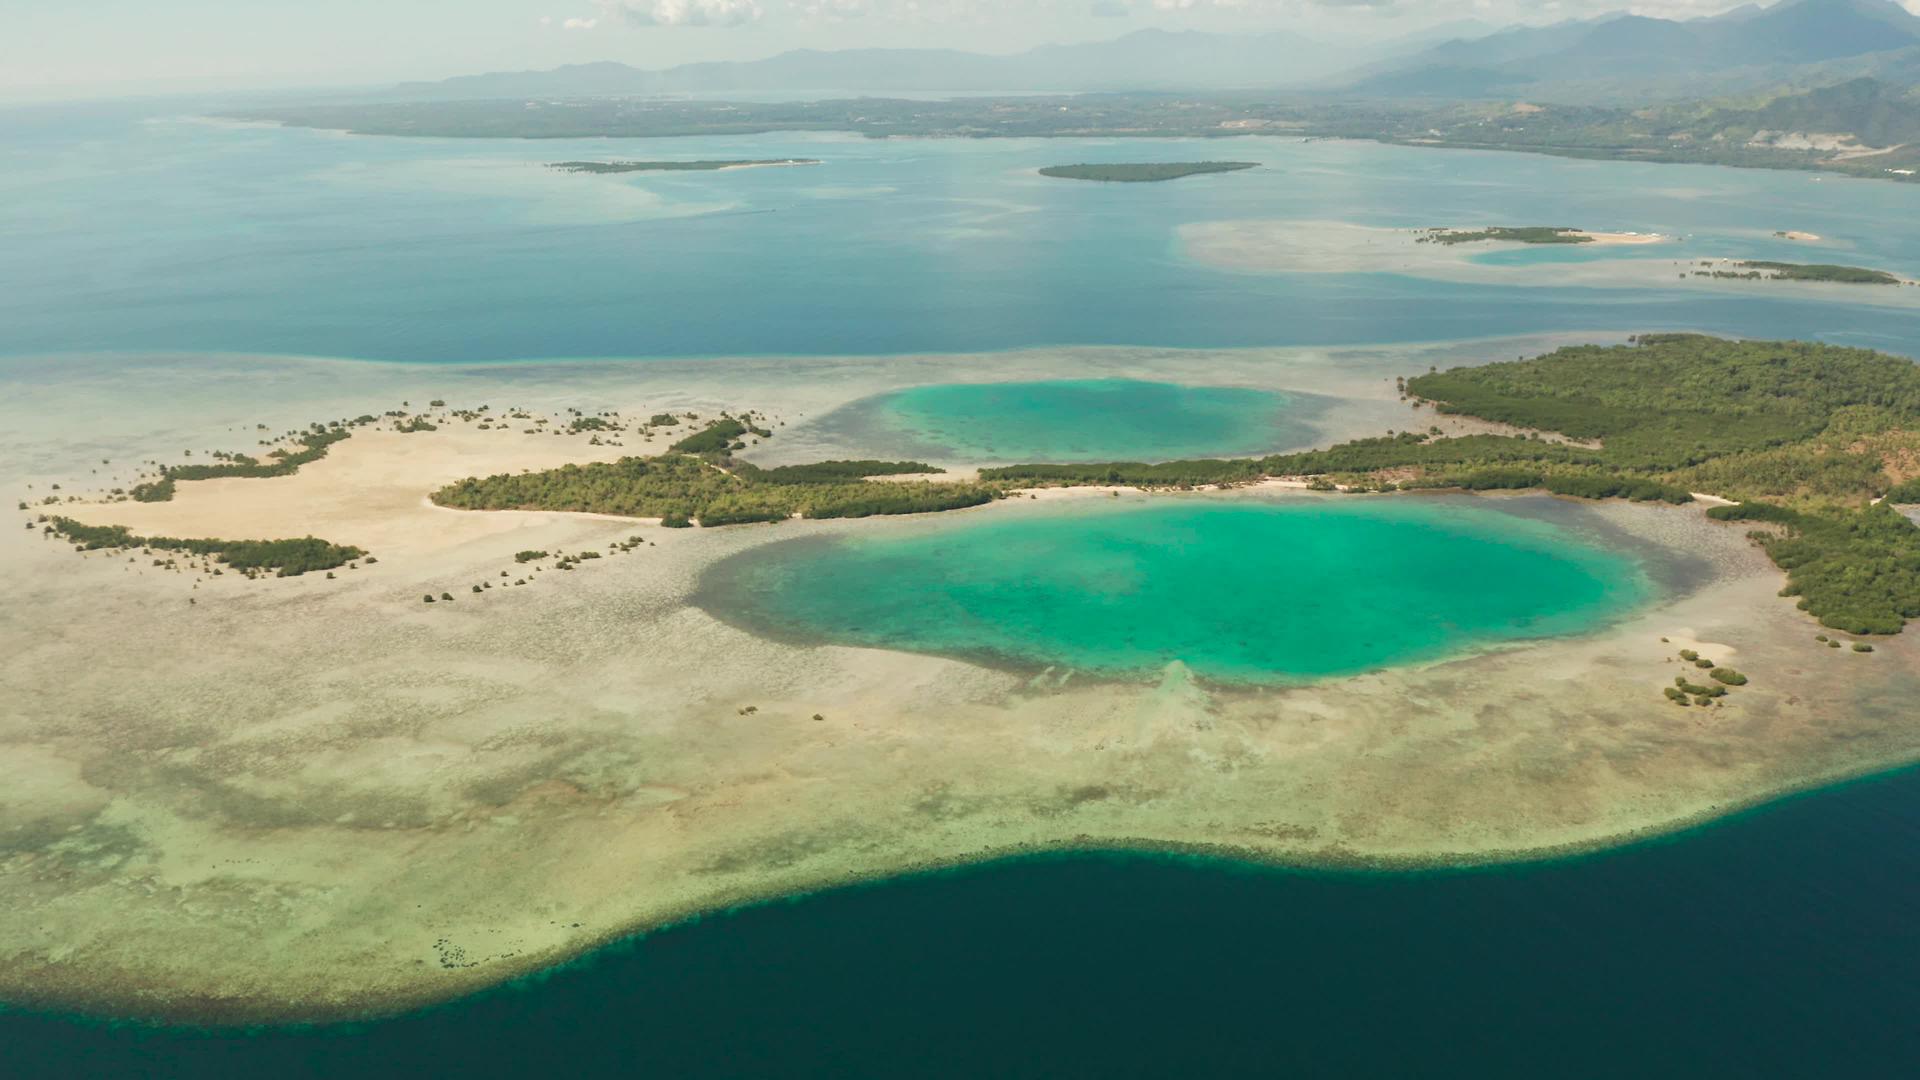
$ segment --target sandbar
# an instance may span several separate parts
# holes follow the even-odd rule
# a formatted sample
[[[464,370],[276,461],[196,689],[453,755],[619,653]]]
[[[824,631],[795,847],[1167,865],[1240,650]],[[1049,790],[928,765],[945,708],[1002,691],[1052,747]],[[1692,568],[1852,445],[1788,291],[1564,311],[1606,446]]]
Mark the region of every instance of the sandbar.
[[[1215,268],[1254,273],[1383,273],[1450,282],[1517,287],[1574,287],[1705,291],[1751,295],[1802,295],[1872,304],[1910,306],[1920,303],[1920,292],[1904,288],[1868,289],[1828,282],[1738,280],[1695,275],[1701,257],[1686,255],[1684,241],[1649,232],[1583,232],[1592,242],[1566,245],[1537,245],[1505,241],[1446,244],[1420,242],[1421,229],[1368,226],[1348,222],[1252,219],[1191,223],[1178,228],[1178,242],[1189,259]],[[1526,249],[1572,256],[1536,263],[1486,261],[1488,253]],[[1670,246],[1676,250],[1667,257],[1610,256],[1581,258],[1578,253],[1599,247],[1651,251]]]

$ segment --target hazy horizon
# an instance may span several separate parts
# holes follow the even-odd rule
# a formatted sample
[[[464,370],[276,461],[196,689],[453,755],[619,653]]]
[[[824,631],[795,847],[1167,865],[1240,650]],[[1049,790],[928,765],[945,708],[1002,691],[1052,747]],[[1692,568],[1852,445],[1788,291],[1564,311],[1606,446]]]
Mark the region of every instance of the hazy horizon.
[[[1337,46],[1399,38],[1470,20],[1486,25],[1541,24],[1618,12],[1673,18],[1705,17],[1745,5],[1739,0],[1674,0],[1637,4],[1608,0],[468,0],[415,0],[401,5],[365,0],[336,0],[326,5],[286,1],[191,0],[145,5],[108,0],[102,3],[9,12],[0,44],[0,100],[14,102],[363,86],[606,61],[653,69],[700,61],[760,59],[793,49],[947,48],[986,53],[1015,53],[1046,44],[1105,41],[1142,29],[1259,33],[1283,30]],[[1901,0],[1911,10],[1920,11],[1920,0]]]

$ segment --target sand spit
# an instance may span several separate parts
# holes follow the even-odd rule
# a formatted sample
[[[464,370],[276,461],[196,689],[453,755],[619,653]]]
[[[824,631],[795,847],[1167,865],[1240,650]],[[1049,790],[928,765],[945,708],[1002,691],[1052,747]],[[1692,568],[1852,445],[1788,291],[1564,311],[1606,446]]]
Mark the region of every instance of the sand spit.
[[[1789,295],[1881,305],[1920,305],[1920,293],[1913,289],[1795,281],[1754,281],[1694,276],[1701,257],[1685,255],[1683,242],[1654,233],[1588,233],[1591,243],[1563,246],[1491,241],[1448,245],[1418,242],[1422,230],[1375,227],[1328,221],[1240,220],[1188,224],[1179,228],[1179,240],[1189,258],[1207,265],[1238,271],[1268,273],[1387,273],[1452,282],[1523,287],[1557,287],[1675,289],[1751,294],[1764,285],[1767,295]],[[1653,250],[1670,243],[1680,251],[1657,258],[1618,256],[1523,264],[1481,261],[1488,253],[1521,249],[1582,252],[1597,248]]]
[[[183,484],[174,503],[69,506],[74,515],[153,528],[320,535],[373,548],[381,561],[331,579],[201,580],[98,553],[84,556],[16,525],[0,544],[0,879],[0,998],[146,1016],[233,1020],[341,1017],[440,1000],[554,963],[623,933],[734,902],[996,854],[1065,846],[1159,846],[1297,863],[1389,865],[1498,859],[1605,844],[1716,816],[1760,797],[1920,757],[1920,730],[1906,705],[1920,689],[1920,648],[1899,637],[1868,656],[1816,645],[1813,624],[1776,595],[1780,574],[1733,529],[1708,523],[1698,509],[1594,504],[1593,522],[1691,570],[1671,600],[1595,635],[1293,688],[1238,691],[1194,682],[1179,666],[1135,683],[1040,677],[931,656],[764,641],[688,603],[703,568],[730,554],[790,537],[849,535],[918,525],[877,520],[680,531],[576,514],[464,514],[424,505],[423,493],[452,476],[624,452],[568,437],[452,426],[412,435],[365,429],[292,477]],[[723,398],[787,419],[774,445],[839,446],[800,417],[890,387],[912,360],[842,362],[840,382],[716,360],[707,373],[591,369],[563,395],[524,369],[454,372],[342,364],[377,389],[614,407],[631,416]],[[36,432],[70,492],[125,446],[207,446],[257,402],[172,399],[153,387],[203,385],[212,363],[91,384],[106,400],[91,431],[22,411],[15,438]],[[1676,708],[1661,698],[1683,646],[1724,652],[1754,679],[1718,709]],[[1262,355],[1260,365],[1345,372],[1346,387],[1371,392],[1390,364],[1446,363],[1449,349]],[[336,370],[260,362],[261,385],[289,422],[326,416]],[[467,591],[517,568],[516,549],[597,550],[634,535],[652,542],[516,588]],[[1114,352],[981,358],[983,367],[1050,375],[1159,370],[1153,354]],[[1070,513],[1114,498],[1010,500],[963,514]],[[102,374],[79,365],[34,392],[45,404]],[[1248,357],[1185,355],[1189,372],[1253,372]],[[1308,498],[1282,486],[1241,498]],[[377,394],[338,414],[387,405]]]

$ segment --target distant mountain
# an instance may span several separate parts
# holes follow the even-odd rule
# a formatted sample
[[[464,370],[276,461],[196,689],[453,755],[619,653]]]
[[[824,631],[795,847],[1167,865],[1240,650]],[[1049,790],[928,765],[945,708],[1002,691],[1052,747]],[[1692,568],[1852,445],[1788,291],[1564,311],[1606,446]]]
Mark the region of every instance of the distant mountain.
[[[1315,41],[1292,33],[1226,34],[1148,29],[1103,42],[1044,46],[1008,56],[937,49],[794,50],[761,60],[693,63],[656,71],[613,62],[572,65],[546,71],[501,72],[406,84],[358,99],[396,102],[820,91],[867,93],[965,91],[1201,90],[1295,85],[1322,79],[1357,62],[1426,47],[1432,37],[1354,45]],[[1460,27],[1469,33],[1482,28],[1470,23]]]
[[[1476,97],[1510,95],[1521,88],[1595,84],[1611,80],[1669,80],[1674,93],[1697,93],[1714,73],[1740,73],[1735,81],[1774,82],[1790,80],[1796,68],[1920,46],[1920,19],[1893,0],[1785,0],[1765,9],[1750,5],[1712,18],[1678,21],[1626,14],[1536,28],[1516,28],[1471,41],[1446,42],[1397,61],[1353,73],[1345,88],[1360,94],[1386,96]]]

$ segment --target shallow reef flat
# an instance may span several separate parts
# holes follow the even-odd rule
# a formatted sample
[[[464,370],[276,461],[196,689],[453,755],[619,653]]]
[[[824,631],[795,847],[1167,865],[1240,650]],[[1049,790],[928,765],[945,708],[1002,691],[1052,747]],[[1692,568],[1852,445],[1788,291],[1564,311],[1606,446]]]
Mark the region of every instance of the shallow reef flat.
[[[1654,289],[1825,299],[1876,305],[1909,306],[1920,304],[1920,292],[1911,281],[1895,276],[1901,287],[1866,287],[1834,281],[1802,280],[1752,271],[1750,262],[1690,251],[1687,239],[1632,232],[1573,232],[1587,242],[1542,244],[1494,239],[1454,243],[1436,241],[1433,229],[1378,227],[1338,221],[1249,219],[1191,223],[1178,227],[1179,242],[1189,258],[1207,266],[1254,273],[1378,273],[1476,285]],[[1543,262],[1498,261],[1487,256],[1531,253],[1552,260]]]
[[[427,432],[363,429],[290,477],[185,482],[170,503],[64,504],[63,514],[150,529],[321,536],[374,551],[380,561],[335,577],[193,579],[97,552],[85,556],[16,524],[0,548],[0,888],[0,999],[122,1014],[227,1021],[359,1016],[444,999],[552,964],[624,933],[749,899],[1017,851],[1070,847],[1158,847],[1312,865],[1409,865],[1515,859],[1609,844],[1710,818],[1785,791],[1914,760],[1920,653],[1908,633],[1865,655],[1816,645],[1814,624],[1777,595],[1781,574],[1736,528],[1710,523],[1697,507],[1581,504],[1583,526],[1673,572],[1665,595],[1599,632],[1293,687],[1214,685],[1173,664],[1140,678],[1098,680],[877,649],[779,642],[727,625],[692,603],[701,574],[716,562],[785,539],[926,529],[924,518],[676,530],[586,514],[447,511],[425,497],[452,477],[636,452],[575,436],[448,424]],[[81,361],[30,382],[7,409],[8,491],[104,488],[125,462],[241,440],[257,421],[277,428],[425,400],[648,413],[752,407],[777,420],[753,460],[810,460],[858,449],[819,418],[852,400],[963,371],[975,378],[1172,377],[1327,394],[1321,441],[1406,422],[1391,376],[1537,346],[1511,341],[1418,349],[1200,354],[1105,350],[799,363],[760,361],[439,369],[304,361]],[[1663,698],[1683,648],[1705,653],[1752,676],[1718,708],[1676,708]],[[1083,489],[954,512],[957,521],[1076,513],[1171,496]],[[468,593],[473,584],[525,573],[515,552],[603,550],[638,535],[652,542],[519,587]],[[1574,514],[1543,497],[1502,497],[1515,513]]]

